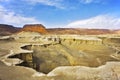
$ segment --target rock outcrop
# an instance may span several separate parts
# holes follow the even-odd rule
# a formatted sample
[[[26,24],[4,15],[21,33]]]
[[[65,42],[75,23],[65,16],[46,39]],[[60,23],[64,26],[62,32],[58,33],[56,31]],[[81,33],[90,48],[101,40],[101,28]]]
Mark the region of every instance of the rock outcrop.
[[[27,31],[34,32],[38,32],[42,34],[46,34],[47,32],[47,31],[43,25],[41,24],[27,24],[26,26],[25,24],[21,30],[22,31]]]

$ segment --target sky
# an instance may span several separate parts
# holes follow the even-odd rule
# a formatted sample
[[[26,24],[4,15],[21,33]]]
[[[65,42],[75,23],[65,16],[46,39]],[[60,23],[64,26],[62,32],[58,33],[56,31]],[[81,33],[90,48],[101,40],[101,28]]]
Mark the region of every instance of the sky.
[[[23,25],[28,24],[42,24],[47,28],[86,28],[93,29],[91,28],[100,29],[120,29],[120,0],[0,0],[0,24],[7,24],[12,25],[16,27],[23,27]]]

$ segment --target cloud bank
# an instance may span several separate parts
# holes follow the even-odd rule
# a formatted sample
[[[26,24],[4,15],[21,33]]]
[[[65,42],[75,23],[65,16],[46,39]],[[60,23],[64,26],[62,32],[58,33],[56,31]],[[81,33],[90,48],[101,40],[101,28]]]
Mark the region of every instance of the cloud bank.
[[[9,1],[11,0],[0,0],[0,2],[4,2]]]
[[[98,29],[120,29],[120,18],[113,17],[108,15],[98,15],[100,16],[93,17],[88,19],[80,20],[69,23],[66,27],[71,28],[86,28],[93,29],[91,28]]]
[[[54,6],[54,7],[63,9],[64,8],[62,4],[62,2],[65,0],[24,0],[26,1],[33,4],[37,4],[37,3],[49,6]]]
[[[70,7],[73,7],[76,5],[72,5],[72,6],[69,4],[73,1],[69,0],[21,0],[23,1],[27,1],[27,3],[38,4],[46,5],[47,6],[51,6],[61,9],[66,9],[66,5],[68,10]],[[85,4],[96,3],[100,3],[105,0],[75,0],[72,2],[77,2],[79,4]]]
[[[103,0],[79,0],[80,2],[85,4],[96,3],[100,3],[105,1]]]
[[[2,6],[0,6],[0,24],[9,24],[17,26],[23,26],[25,24],[29,24],[40,23],[40,21],[39,21],[33,17],[28,17],[22,16],[18,14],[16,14],[16,13],[12,11],[8,11],[7,9]]]

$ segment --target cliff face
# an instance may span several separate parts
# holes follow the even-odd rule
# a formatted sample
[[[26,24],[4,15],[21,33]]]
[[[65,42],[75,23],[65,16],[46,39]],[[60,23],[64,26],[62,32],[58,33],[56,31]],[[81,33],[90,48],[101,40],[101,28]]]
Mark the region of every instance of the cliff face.
[[[46,34],[47,32],[47,30],[45,28],[42,24],[31,24],[29,25],[24,25],[22,29],[21,30],[21,31],[25,31],[38,32],[42,34]]]
[[[41,24],[34,24],[24,25],[22,29],[20,28],[15,27],[11,25],[4,24],[0,24],[0,35],[4,36],[5,35],[11,35],[11,34],[23,31],[36,32],[38,32],[42,34],[46,34],[47,32],[47,31],[43,25]]]
[[[19,28],[17,28],[11,25],[4,24],[0,24],[0,35],[9,35],[15,33],[21,29]]]

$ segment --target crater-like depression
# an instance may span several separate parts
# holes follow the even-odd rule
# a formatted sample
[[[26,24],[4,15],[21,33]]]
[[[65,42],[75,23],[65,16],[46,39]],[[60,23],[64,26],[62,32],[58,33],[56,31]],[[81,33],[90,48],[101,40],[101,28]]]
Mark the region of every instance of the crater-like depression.
[[[33,53],[25,53],[17,54],[13,56],[8,57],[11,58],[18,58],[22,60],[23,60],[23,62],[19,64],[16,65],[19,66],[23,66],[32,68],[38,71],[38,72],[42,72],[47,74],[55,68],[59,66],[82,66],[97,67],[102,65],[109,61],[119,61],[119,59],[115,57],[120,55],[118,53],[118,51],[113,47],[111,46],[115,46],[114,43],[111,43],[110,39],[105,41],[109,43],[102,42],[104,41],[94,40],[84,40],[68,39],[64,39],[59,43],[53,44],[35,45],[31,45],[23,46],[22,49],[33,50]],[[118,41],[115,40],[115,43],[119,43]]]

